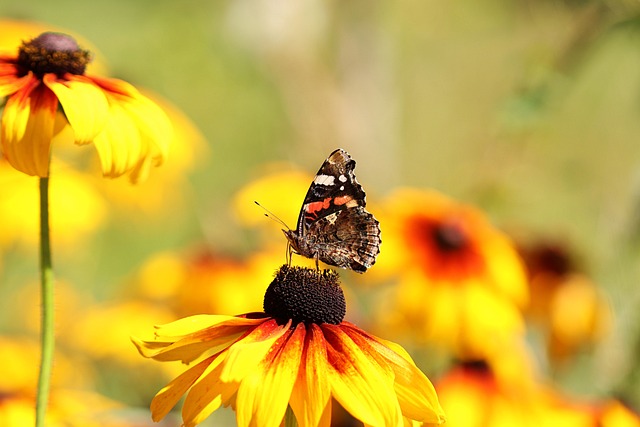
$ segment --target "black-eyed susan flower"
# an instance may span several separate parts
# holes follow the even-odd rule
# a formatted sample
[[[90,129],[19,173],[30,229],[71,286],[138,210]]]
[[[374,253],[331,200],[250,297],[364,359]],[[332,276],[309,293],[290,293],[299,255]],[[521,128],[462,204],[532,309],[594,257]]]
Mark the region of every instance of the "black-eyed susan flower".
[[[566,243],[559,241],[542,240],[521,247],[520,250],[528,270],[531,302],[526,312],[530,320],[545,336],[547,343],[547,352],[552,362],[564,362],[576,355],[579,350],[599,342],[611,328],[612,316],[611,308],[601,290],[581,269],[575,255]]]
[[[171,132],[170,122],[161,109],[129,84],[120,80],[88,75],[85,70],[91,59],[90,53],[80,48],[73,38],[65,34],[48,32],[24,43],[11,54],[0,54],[0,99],[6,99],[0,125],[0,140],[4,156],[14,168],[31,176],[48,177],[52,141],[67,125],[71,127],[75,144],[93,143],[100,158],[103,174],[112,178],[128,173],[132,181],[143,179],[151,166],[161,164],[167,156]]]
[[[478,361],[471,363],[465,363],[456,367],[442,377],[436,385],[439,397],[448,415],[447,425],[452,427],[535,426],[559,426],[592,427],[597,425],[593,410],[587,405],[564,396],[538,383],[533,387],[522,388],[520,381],[512,382],[498,376],[488,365]]]
[[[154,340],[133,340],[142,355],[161,361],[197,362],[160,391],[151,402],[152,418],[157,421],[163,418],[186,393],[182,416],[185,427],[196,425],[221,406],[232,406],[236,412],[238,425],[280,426],[289,406],[300,426],[330,425],[332,398],[364,424],[375,426],[401,426],[411,422],[440,423],[445,419],[432,384],[400,346],[373,336],[343,319],[347,307],[335,273],[327,270],[321,273],[311,269],[283,266],[267,290],[264,301],[264,312],[237,316],[201,315],[185,318],[157,328]]]
[[[489,358],[515,336],[524,334],[524,323],[521,311],[528,298],[525,272],[519,256],[507,237],[491,225],[480,211],[435,192],[410,189],[398,189],[383,204],[380,217],[385,224],[385,256],[380,259],[378,271],[373,275],[387,275],[397,281],[396,296],[392,301],[393,307],[386,306],[382,313],[396,313],[388,321],[404,327],[418,338],[425,339],[447,348],[461,358]]]

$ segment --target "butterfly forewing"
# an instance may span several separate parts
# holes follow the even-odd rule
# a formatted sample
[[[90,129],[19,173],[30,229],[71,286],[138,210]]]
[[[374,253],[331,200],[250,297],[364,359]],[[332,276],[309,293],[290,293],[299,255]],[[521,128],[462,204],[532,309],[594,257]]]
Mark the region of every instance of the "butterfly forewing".
[[[374,264],[378,254],[381,241],[379,223],[365,208],[366,204],[365,193],[354,174],[355,162],[345,150],[337,149],[329,155],[317,173],[305,197],[299,216],[296,230],[283,230],[289,241],[293,250],[300,255],[322,261],[328,264],[361,272],[365,271]]]

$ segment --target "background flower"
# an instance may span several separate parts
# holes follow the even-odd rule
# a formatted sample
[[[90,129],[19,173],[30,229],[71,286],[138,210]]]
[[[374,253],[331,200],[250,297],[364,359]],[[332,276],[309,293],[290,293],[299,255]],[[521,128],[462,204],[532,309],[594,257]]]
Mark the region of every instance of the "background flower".
[[[382,302],[380,317],[407,331],[419,341],[429,341],[440,346],[446,346],[459,357],[466,359],[489,357],[512,340],[524,335],[524,322],[521,311],[528,299],[524,266],[515,249],[506,236],[490,225],[487,219],[477,210],[432,191],[401,189],[394,192],[385,202],[380,218],[385,227],[384,241],[386,253],[381,259],[381,275],[393,275],[398,282],[391,299]]]

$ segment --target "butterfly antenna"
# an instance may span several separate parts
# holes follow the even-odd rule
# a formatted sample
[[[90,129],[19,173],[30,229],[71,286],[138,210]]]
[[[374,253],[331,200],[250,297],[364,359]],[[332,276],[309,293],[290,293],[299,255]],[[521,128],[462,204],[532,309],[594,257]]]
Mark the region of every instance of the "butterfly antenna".
[[[291,230],[288,226],[287,224],[274,214],[263,206],[258,202],[254,200],[254,203],[265,211],[265,216],[275,221],[280,224],[288,230]]]

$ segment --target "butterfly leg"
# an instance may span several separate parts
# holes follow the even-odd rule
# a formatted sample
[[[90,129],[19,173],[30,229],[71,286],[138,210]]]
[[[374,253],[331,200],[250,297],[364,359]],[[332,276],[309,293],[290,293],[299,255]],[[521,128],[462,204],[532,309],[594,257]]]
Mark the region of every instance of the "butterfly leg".
[[[290,243],[288,241],[287,245],[286,254],[286,262],[287,266],[289,266],[291,265],[293,249]]]

